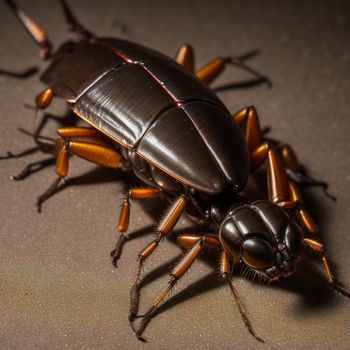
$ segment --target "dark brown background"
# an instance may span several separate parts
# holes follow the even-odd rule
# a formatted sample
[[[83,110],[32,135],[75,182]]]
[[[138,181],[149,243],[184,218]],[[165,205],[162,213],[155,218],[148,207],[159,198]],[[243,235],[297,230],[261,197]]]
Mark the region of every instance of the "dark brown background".
[[[137,238],[127,245],[118,271],[111,266],[109,253],[118,235],[116,227],[122,190],[130,184],[125,177],[120,182],[116,173],[97,169],[78,158],[71,162],[71,177],[86,175],[46,203],[42,215],[37,214],[34,204],[36,199],[55,178],[54,169],[48,168],[20,183],[13,182],[8,178],[29,162],[42,158],[39,153],[23,159],[0,162],[1,193],[0,322],[0,348],[74,348],[197,348],[201,349],[262,348],[312,349],[343,348],[350,342],[349,301],[333,292],[327,285],[325,275],[315,262],[302,263],[297,274],[288,281],[269,286],[262,286],[238,276],[234,279],[257,333],[265,339],[266,345],[261,345],[247,333],[227,289],[216,279],[215,260],[205,259],[198,262],[148,328],[144,335],[151,341],[148,345],[139,342],[129,328],[127,318],[130,287],[134,278],[136,253],[147,243],[155,220],[162,213],[158,206],[133,205],[131,231],[136,231]],[[199,66],[217,55],[240,54],[257,48],[263,51],[248,63],[270,77],[274,84],[272,90],[263,85],[255,88],[229,91],[220,95],[232,112],[252,103],[258,108],[263,126],[272,126],[271,137],[290,142],[313,177],[328,180],[338,200],[335,204],[324,196],[320,189],[307,190],[308,206],[319,224],[330,255],[336,263],[339,279],[350,289],[349,141],[349,93],[350,89],[349,8],[346,1],[237,1],[91,1],[75,0],[70,3],[83,23],[100,35],[120,36],[157,49],[172,56],[182,42],[193,43]],[[22,81],[0,75],[1,104],[0,115],[1,152],[21,150],[32,145],[31,139],[17,131],[18,127],[32,129],[32,112],[25,107],[43,87],[36,76]],[[0,7],[0,69],[20,71],[30,66],[40,65],[37,48],[2,1]],[[142,294],[143,311],[148,306],[168,280],[167,274],[180,250],[173,242],[164,242],[161,251],[146,264],[147,283]],[[21,0],[22,4],[45,29],[54,43],[61,43],[69,37],[58,1]],[[215,85],[241,81],[250,77],[241,71],[230,67]],[[49,111],[59,114],[64,113],[64,104],[56,100]],[[55,125],[51,125],[45,133],[53,135]],[[180,225],[189,226],[184,218]]]

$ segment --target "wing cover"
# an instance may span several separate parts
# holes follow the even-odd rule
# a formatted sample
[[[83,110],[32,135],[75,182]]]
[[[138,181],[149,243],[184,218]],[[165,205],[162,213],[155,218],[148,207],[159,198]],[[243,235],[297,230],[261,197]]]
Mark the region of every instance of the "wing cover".
[[[217,107],[208,103],[202,102],[194,102],[185,104],[184,108],[217,163],[227,179],[229,183],[234,184],[241,188],[245,185],[249,172],[249,154],[242,131],[240,129],[229,114]]]
[[[137,153],[167,173],[184,183],[207,193],[215,194],[221,191],[224,186],[225,179],[206,145],[185,112],[179,108],[173,108],[166,111],[157,119],[144,136],[137,147]]]
[[[91,85],[102,76],[118,66],[125,64],[123,60],[110,50],[97,44],[85,43],[69,43],[62,46],[56,54],[52,63],[48,69],[41,75],[41,80],[53,89],[54,93],[66,100],[75,100]]]
[[[160,82],[177,101],[183,102],[193,100],[202,100],[210,102],[220,106],[221,108],[226,109],[225,107],[216,95],[192,73],[187,69],[173,62],[159,61],[146,61],[145,66]]]
[[[126,57],[131,61],[135,63],[143,62],[147,60],[161,60],[172,61],[174,60],[165,55],[147,47],[121,39],[104,38],[100,40],[106,43]]]
[[[122,67],[107,74],[92,87],[82,95],[74,105],[73,110],[85,120],[117,141],[127,147],[134,148],[136,144],[151,124],[155,117],[165,109],[170,107],[172,103],[171,97],[167,96],[161,87],[141,66],[132,64]]]

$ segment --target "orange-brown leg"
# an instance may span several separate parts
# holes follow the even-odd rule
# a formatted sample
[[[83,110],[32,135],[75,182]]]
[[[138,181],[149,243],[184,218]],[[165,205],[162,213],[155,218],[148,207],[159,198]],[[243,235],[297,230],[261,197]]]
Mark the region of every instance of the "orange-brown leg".
[[[181,215],[185,209],[187,200],[185,196],[181,195],[171,204],[170,208],[166,211],[165,215],[159,223],[158,223],[156,231],[156,238],[151,242],[139,253],[138,258],[138,268],[136,274],[135,281],[132,287],[131,292],[131,298],[129,316],[129,320],[131,324],[136,317],[138,310],[140,289],[141,273],[143,265],[146,259],[156,250],[160,243],[167,235],[173,228],[176,224]]]
[[[257,149],[262,143],[263,139],[260,126],[259,119],[256,109],[252,106],[242,109],[232,116],[233,118],[243,131],[244,132],[247,145],[250,152],[251,153]]]
[[[294,151],[291,146],[287,144],[282,144],[284,145],[279,146],[279,152],[281,155],[283,161],[286,168],[286,171],[289,177],[290,178],[297,183],[302,185],[313,186],[318,186],[322,188],[326,196],[327,196],[334,201],[337,199],[330,193],[328,191],[329,184],[324,181],[316,180],[306,174],[304,169],[300,164]]]
[[[309,235],[313,235],[319,233],[318,227],[304,207],[302,197],[297,187],[293,181],[289,181],[289,192],[290,196],[289,201],[284,203],[288,208],[295,207],[297,211],[299,221],[302,223]],[[335,289],[346,297],[350,298],[350,292],[341,287],[337,281],[333,272],[332,271],[329,261],[326,255],[326,250],[323,244],[311,238],[304,238],[304,243],[305,245],[321,255],[323,266],[326,272],[329,283],[331,283]]]
[[[266,77],[262,75],[258,72],[245,64],[242,59],[233,57],[227,57],[225,58],[219,57],[214,59],[204,66],[198,70],[195,73],[198,78],[208,85],[214,81],[223,71],[227,65],[233,65],[237,66],[246,71],[254,76],[260,81],[266,81],[270,87],[271,83],[270,80]]]
[[[144,200],[148,199],[157,198],[161,196],[161,190],[153,187],[149,187],[145,188],[133,188],[129,190],[126,196],[123,200],[122,209],[120,215],[119,223],[118,228],[121,233],[117,242],[115,249],[111,252],[112,262],[115,267],[117,267],[117,262],[121,256],[122,250],[124,244],[128,238],[126,234],[129,225],[130,217],[130,199],[135,200]]]
[[[232,269],[229,256],[224,249],[221,253],[220,266],[220,274],[222,278],[226,283],[229,287],[234,297],[234,299],[244,323],[249,332],[259,341],[264,342],[261,338],[257,336],[253,329],[249,320],[243,304],[240,299],[237,291],[233,285],[232,281],[232,277],[231,273]]]
[[[268,174],[268,187],[269,201],[276,204],[281,202],[288,201],[289,195],[288,182],[284,167],[279,158],[279,154],[274,147],[263,139],[257,113],[254,107],[249,107],[241,110],[232,117],[238,124],[244,132],[247,144],[250,154],[250,159],[251,171],[255,170],[262,165],[265,160],[267,160],[268,168],[267,170]]]
[[[121,158],[118,152],[115,151],[109,143],[102,139],[98,131],[91,128],[86,128],[79,127],[75,128],[64,128],[58,129],[58,133],[60,136],[56,143],[57,149],[56,168],[56,172],[59,177],[54,182],[42,196],[38,197],[37,204],[38,209],[40,212],[42,203],[50,197],[60,189],[64,183],[64,178],[68,175],[69,154],[71,153],[87,160],[106,167],[115,168],[119,168]]]
[[[326,255],[326,251],[324,245],[320,243],[315,240],[309,238],[305,238],[304,240],[304,244],[313,250],[321,255],[322,262],[328,278],[329,283],[333,286],[334,289],[343,295],[348,298],[350,298],[350,292],[342,287],[337,281],[331,268],[330,265],[329,261]]]
[[[249,150],[251,151],[251,163],[253,170],[260,166],[267,158],[268,174],[268,189],[269,201],[286,209],[296,209],[298,214],[299,219],[310,234],[318,233],[318,227],[304,207],[301,195],[293,181],[288,181],[287,175],[285,170],[287,165],[290,169],[295,169],[298,165],[295,155],[292,154],[289,149],[287,154],[286,148],[282,149],[282,158],[275,147],[266,142],[262,142],[262,138],[256,112],[252,107],[242,110],[233,117],[240,126],[246,121],[247,123],[245,134]],[[336,290],[349,297],[349,292],[343,289],[335,280],[334,276],[331,271],[329,262],[325,254],[325,250],[323,245],[309,238],[305,238],[304,243],[314,250],[321,253],[323,264],[330,282]]]
[[[276,163],[276,158],[280,158],[279,162],[282,163],[277,167],[284,170],[279,171],[279,176],[281,179],[282,175],[281,172],[285,173],[283,177],[292,179],[292,180],[302,184],[306,184],[320,186],[326,191],[328,186],[325,182],[315,180],[303,174],[301,170],[302,169],[292,148],[286,144],[274,148],[274,155],[269,155],[269,150],[271,147],[271,143],[263,137],[260,126],[258,115],[254,107],[248,107],[241,110],[234,115],[233,118],[238,124],[244,132],[246,140],[251,156],[251,171],[256,170],[264,161],[267,157],[271,158],[271,162]],[[284,199],[286,196],[287,183],[284,180]],[[327,192],[325,193],[333,199],[335,198]]]
[[[17,154],[13,154],[12,152],[7,152],[7,156],[1,156],[0,160],[6,159],[19,158],[30,154],[40,150],[44,153],[48,153],[53,154],[55,147],[55,140],[50,138],[39,135],[40,130],[41,132],[42,125],[36,129],[34,133],[32,134],[21,129],[20,130],[25,133],[33,137],[35,142],[36,142],[37,146],[25,150]],[[12,179],[17,180],[22,180],[30,174],[48,165],[53,163],[54,159],[50,158],[28,164],[20,173],[12,177]],[[44,109],[49,106],[52,101],[54,94],[51,88],[47,88],[38,95],[35,100],[36,108],[36,113],[40,109]]]
[[[306,229],[308,233],[312,235],[318,232],[318,228],[317,226],[303,205],[302,197],[296,185],[291,181],[288,182],[288,197],[285,192],[286,187],[285,183],[287,178],[283,174],[283,165],[281,161],[278,157],[277,152],[270,148],[269,153],[269,157],[274,153],[273,161],[269,160],[268,167],[269,165],[269,186],[270,200],[275,203],[286,209],[296,209],[299,221],[301,222]],[[326,251],[324,245],[311,238],[304,238],[304,244],[313,250],[321,254],[323,265],[329,281],[335,289],[345,296],[350,298],[350,293],[338,284],[331,269],[329,261],[326,255]]]
[[[159,306],[165,298],[173,288],[178,280],[185,274],[196,259],[198,257],[204,246],[217,249],[220,247],[220,243],[217,238],[209,236],[187,235],[183,235],[179,237],[179,241],[182,246],[189,246],[191,247],[185,254],[179,262],[171,272],[170,275],[171,277],[167,287],[160,295],[144,315],[141,321],[138,329],[135,329],[131,323],[136,335],[140,340],[145,340],[142,338],[142,334],[151,320],[155,312]]]
[[[51,103],[53,99],[54,95],[54,93],[52,89],[50,88],[48,88],[44,90],[39,94],[38,94],[35,100],[35,101],[37,108],[42,109],[44,109],[48,107]]]
[[[194,68],[194,54],[193,50],[191,46],[187,44],[183,44],[179,49],[175,57],[176,62],[181,65],[193,72]]]

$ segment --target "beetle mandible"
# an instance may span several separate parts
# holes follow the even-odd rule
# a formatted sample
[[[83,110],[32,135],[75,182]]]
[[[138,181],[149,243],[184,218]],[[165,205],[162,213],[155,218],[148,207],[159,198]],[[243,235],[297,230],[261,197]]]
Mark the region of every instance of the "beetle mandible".
[[[313,182],[299,173],[300,165],[290,145],[281,145],[264,138],[254,106],[245,108],[232,116],[222,102],[208,86],[223,70],[227,64],[235,64],[255,75],[260,80],[265,78],[235,57],[217,58],[198,70],[194,71],[193,52],[189,45],[182,45],[174,60],[160,53],[137,44],[120,39],[98,38],[78,22],[65,1],[61,0],[66,18],[72,29],[81,39],[77,42],[66,42],[53,54],[51,44],[43,30],[12,0],[7,2],[40,47],[40,57],[53,60],[40,79],[49,86],[35,99],[39,110],[49,106],[54,96],[64,99],[76,115],[87,123],[90,127],[66,127],[57,129],[59,138],[54,141],[34,132],[34,140],[42,151],[56,153],[56,171],[59,177],[38,200],[38,207],[58,190],[68,173],[69,154],[73,154],[103,166],[130,170],[142,183],[142,187],[130,189],[123,201],[119,224],[120,236],[112,255],[115,267],[126,241],[130,214],[130,200],[141,200],[165,196],[173,202],[157,225],[155,238],[139,253],[136,279],[132,287],[129,317],[131,327],[139,339],[160,304],[190,267],[206,246],[220,253],[220,274],[231,291],[245,326],[256,339],[263,341],[253,330],[243,306],[231,280],[232,264],[242,264],[266,281],[276,281],[293,274],[303,246],[319,253],[328,279],[335,289],[349,298],[349,293],[338,284],[331,269],[324,245],[309,237],[317,232],[317,227],[305,208],[295,180]],[[177,240],[187,251],[171,272],[169,284],[144,315],[137,328],[135,322],[138,311],[142,265],[172,230],[184,211],[212,234],[180,235]],[[268,200],[251,201],[239,194],[245,187],[249,175],[263,164],[267,163]],[[20,180],[30,173],[30,166],[14,179]]]

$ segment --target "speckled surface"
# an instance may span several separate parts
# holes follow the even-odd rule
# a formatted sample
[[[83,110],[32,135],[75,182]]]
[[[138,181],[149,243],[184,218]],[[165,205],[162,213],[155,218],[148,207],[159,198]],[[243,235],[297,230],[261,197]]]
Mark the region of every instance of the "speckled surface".
[[[350,301],[332,292],[316,260],[302,263],[297,274],[287,281],[272,286],[263,286],[237,276],[234,281],[247,309],[256,332],[266,340],[265,345],[258,343],[245,330],[227,289],[216,278],[215,258],[199,260],[145,332],[148,344],[140,343],[130,330],[127,319],[130,287],[134,278],[136,253],[148,242],[155,221],[163,210],[155,202],[149,206],[133,204],[131,230],[137,236],[125,248],[118,270],[112,267],[109,255],[117,236],[116,224],[122,192],[130,183],[123,174],[98,169],[82,160],[74,159],[71,163],[72,185],[48,201],[41,216],[35,211],[35,200],[55,178],[53,168],[46,168],[18,184],[8,179],[29,162],[41,159],[44,155],[34,154],[25,158],[0,162],[1,193],[0,270],[0,349],[112,349],[179,349],[285,349],[345,349],[350,341]],[[262,126],[272,126],[271,137],[291,143],[314,177],[327,180],[338,200],[335,204],[325,197],[320,189],[307,190],[307,204],[320,226],[332,260],[336,263],[339,279],[350,289],[350,250],[349,130],[350,52],[349,44],[350,20],[349,6],[346,1],[311,1],[303,2],[285,1],[179,1],[89,1],[75,0],[70,3],[83,23],[100,35],[119,36],[150,46],[170,55],[174,54],[181,43],[191,42],[196,50],[198,65],[203,64],[216,55],[241,54],[256,48],[263,51],[248,63],[270,77],[274,84],[272,90],[262,86],[225,92],[220,95],[232,112],[252,103],[259,109]],[[32,112],[22,105],[32,103],[34,97],[43,87],[35,75],[23,81],[0,75],[0,113],[1,153],[21,150],[32,145],[32,139],[17,131],[18,127],[32,129]],[[45,66],[38,60],[37,49],[2,1],[0,7],[0,68],[18,72],[30,66]],[[167,282],[167,274],[181,250],[172,242],[165,242],[160,250],[145,267],[146,281],[142,294],[142,311],[148,306]],[[21,0],[22,4],[45,29],[54,43],[61,43],[69,36],[57,1]],[[248,79],[245,73],[233,68],[227,70],[216,85]],[[64,114],[64,104],[55,100],[49,112]],[[46,130],[46,134],[53,135],[55,126],[53,122]],[[190,227],[185,217],[179,226]],[[76,178],[84,173],[82,181]]]

